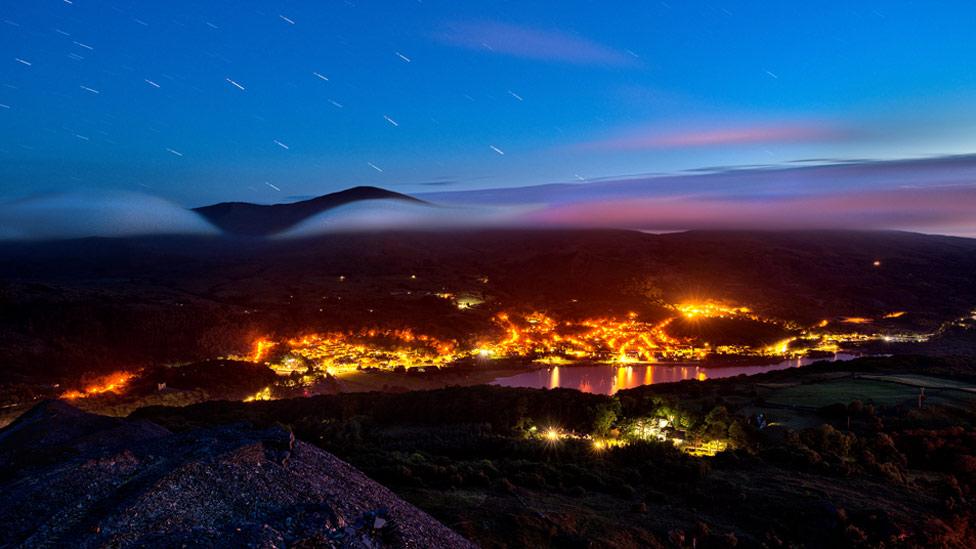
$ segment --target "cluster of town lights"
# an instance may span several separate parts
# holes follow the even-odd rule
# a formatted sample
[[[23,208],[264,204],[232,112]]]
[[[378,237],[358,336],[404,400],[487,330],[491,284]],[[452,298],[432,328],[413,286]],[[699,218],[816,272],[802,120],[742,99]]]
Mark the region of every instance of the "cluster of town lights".
[[[248,358],[256,362],[267,362],[273,349],[284,359],[271,362],[271,366],[281,375],[313,370],[334,375],[355,370],[372,368],[385,370],[449,365],[463,359],[490,359],[517,358],[552,364],[584,361],[625,364],[665,361],[700,361],[712,353],[731,355],[776,356],[798,355],[808,350],[836,352],[843,343],[869,340],[871,335],[860,333],[841,334],[816,331],[830,323],[825,320],[798,335],[761,347],[731,346],[711,346],[688,337],[680,338],[668,334],[668,327],[677,319],[695,320],[719,318],[734,318],[777,323],[773,320],[763,318],[749,308],[712,301],[680,303],[671,307],[676,314],[657,322],[648,322],[631,313],[622,318],[606,317],[581,320],[558,320],[542,312],[523,314],[501,312],[492,317],[496,328],[491,337],[483,337],[468,348],[456,341],[440,339],[409,330],[375,329],[308,335],[278,343],[266,338],[257,339]],[[868,323],[870,319],[846,316],[841,322],[856,324]],[[899,318],[905,312],[888,313],[884,318]]]
[[[577,321],[559,321],[541,312],[520,315],[502,312],[493,317],[499,337],[483,340],[469,349],[462,348],[457,342],[444,340],[406,330],[365,330],[308,335],[276,344],[265,337],[254,342],[250,360],[257,362],[267,361],[271,350],[281,345],[287,358],[271,366],[282,375],[306,369],[310,362],[318,370],[334,374],[364,368],[390,369],[400,366],[409,368],[446,365],[465,358],[527,358],[547,362],[588,360],[620,363],[653,362],[660,359],[675,360],[691,360],[703,358],[707,349],[694,347],[691,340],[680,340],[667,334],[666,328],[674,318],[655,323],[640,321],[635,313],[623,318],[600,318]]]
[[[761,320],[750,308],[731,306],[713,301],[683,303],[674,306],[674,309],[688,319],[701,318],[749,318],[755,320]]]
[[[70,400],[98,395],[106,393],[116,393],[122,391],[125,387],[135,376],[135,374],[123,371],[119,371],[96,379],[80,390],[70,390],[62,393],[61,398]]]
[[[761,347],[720,345],[712,346],[687,337],[681,338],[668,334],[668,327],[679,318],[688,321],[717,318],[734,318],[782,324],[762,317],[747,307],[729,305],[714,301],[680,303],[670,307],[674,314],[664,320],[649,322],[632,312],[623,317],[604,317],[579,320],[558,320],[542,312],[523,314],[500,312],[492,318],[495,328],[492,335],[475,340],[470,346],[405,329],[371,329],[313,334],[282,341],[259,337],[248,356],[241,358],[260,363],[267,363],[280,375],[300,375],[302,385],[310,384],[323,374],[336,375],[362,369],[416,368],[446,366],[465,360],[483,360],[513,358],[551,364],[587,361],[620,364],[699,361],[711,354],[765,356],[798,356],[807,351],[837,352],[843,345],[879,338],[863,332],[839,333],[820,331],[830,323],[825,320],[784,340]],[[112,392],[121,392],[135,375],[127,372],[115,372],[80,389],[64,392],[61,398],[74,399]],[[869,324],[873,319],[859,317],[843,317],[840,322],[850,324]],[[252,400],[271,399],[270,389],[254,394]],[[882,316],[886,319],[900,318],[906,312],[896,311]],[[465,297],[458,307],[469,307],[475,298]],[[899,336],[898,340],[917,341],[919,337]],[[884,340],[895,340],[894,336],[885,336]]]

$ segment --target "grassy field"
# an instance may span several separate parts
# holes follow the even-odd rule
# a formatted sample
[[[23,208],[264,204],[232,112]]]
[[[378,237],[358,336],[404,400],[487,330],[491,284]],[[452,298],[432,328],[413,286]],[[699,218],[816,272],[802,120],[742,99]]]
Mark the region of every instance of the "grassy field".
[[[857,400],[868,403],[890,406],[912,401],[918,396],[918,388],[875,380],[848,378],[809,384],[799,384],[771,391],[765,397],[768,402],[783,405],[818,408],[837,403],[847,403]]]
[[[943,379],[920,375],[897,375],[883,376],[873,375],[828,380],[811,383],[767,387],[762,396],[769,402],[784,405],[817,408],[837,403],[849,403],[855,400],[859,400],[866,404],[893,406],[904,404],[915,404],[922,387],[926,388],[926,403],[936,403],[950,405],[976,404],[976,392],[963,391],[970,386],[964,382]]]
[[[899,406],[909,408],[917,407],[920,388],[925,386],[925,397],[924,406],[939,406],[954,409],[971,411],[976,409],[976,392],[965,391],[972,385],[964,381],[952,380],[916,374],[893,374],[889,375],[830,376],[810,376],[805,383],[773,383],[757,385],[758,393],[767,405],[750,406],[742,411],[754,414],[764,412],[772,422],[794,429],[812,428],[823,422],[814,412],[818,409],[837,404],[847,404],[856,401],[877,406],[890,407]]]
[[[895,375],[877,376],[865,375],[859,376],[866,379],[873,379],[877,380],[929,388],[950,388],[971,389],[976,392],[976,384],[971,382],[940,378],[922,375],[903,374]]]

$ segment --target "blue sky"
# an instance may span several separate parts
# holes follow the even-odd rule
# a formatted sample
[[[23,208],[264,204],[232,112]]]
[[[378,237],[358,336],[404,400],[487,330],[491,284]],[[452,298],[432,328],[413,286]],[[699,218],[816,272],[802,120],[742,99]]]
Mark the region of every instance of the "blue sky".
[[[34,0],[0,5],[0,201],[44,192],[125,190],[152,194],[190,207],[222,200],[274,202],[366,184],[412,193],[508,187],[673,173],[718,166],[784,165],[801,159],[898,159],[972,153],[976,145],[976,43],[972,39],[976,10],[973,2],[581,2],[332,1],[282,2],[117,2]]]

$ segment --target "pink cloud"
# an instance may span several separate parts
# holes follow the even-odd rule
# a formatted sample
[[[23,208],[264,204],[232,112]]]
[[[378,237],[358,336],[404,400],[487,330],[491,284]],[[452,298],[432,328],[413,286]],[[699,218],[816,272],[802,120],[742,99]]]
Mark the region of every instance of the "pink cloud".
[[[444,32],[436,36],[444,43],[465,48],[486,51],[529,59],[560,62],[583,65],[599,65],[622,66],[637,65],[637,58],[631,55],[575,35],[555,30],[548,30],[497,22],[484,21],[454,23]]]
[[[955,234],[976,234],[976,185],[963,187],[916,189],[891,189],[864,191],[833,192],[828,194],[779,198],[737,198],[733,199],[678,197],[612,199],[551,206],[528,216],[531,223],[547,226],[614,227],[657,230],[710,229],[896,229]]]
[[[819,142],[847,138],[852,134],[849,130],[823,123],[783,123],[781,124],[764,124],[663,131],[653,129],[630,132],[616,137],[581,143],[576,148],[587,150],[615,150],[620,151],[654,149],[683,148],[746,144]]]

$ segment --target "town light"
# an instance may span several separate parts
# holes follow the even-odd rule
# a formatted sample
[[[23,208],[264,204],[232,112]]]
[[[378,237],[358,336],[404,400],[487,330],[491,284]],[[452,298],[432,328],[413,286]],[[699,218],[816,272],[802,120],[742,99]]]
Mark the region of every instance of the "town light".
[[[554,443],[558,441],[561,437],[560,432],[553,428],[549,428],[544,432],[543,436],[547,442]]]

